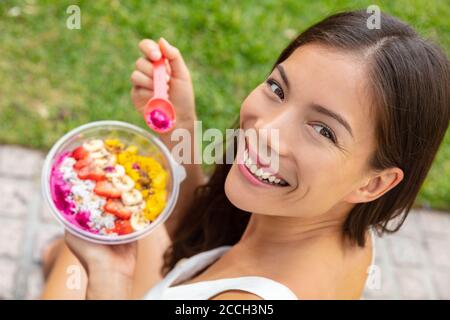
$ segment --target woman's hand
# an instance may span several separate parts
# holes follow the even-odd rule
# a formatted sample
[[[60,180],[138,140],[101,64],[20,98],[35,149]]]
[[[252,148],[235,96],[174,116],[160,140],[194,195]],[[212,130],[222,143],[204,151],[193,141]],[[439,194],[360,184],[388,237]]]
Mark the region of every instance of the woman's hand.
[[[167,80],[169,87],[169,97],[176,111],[176,127],[180,128],[191,127],[196,119],[194,92],[190,74],[188,69],[179,50],[175,47],[169,44],[165,39],[161,38],[158,43],[149,39],[144,39],[138,44],[143,56],[136,61],[136,67],[131,76],[131,81],[133,85],[131,93],[132,101],[137,111],[143,115],[145,106],[149,99],[153,98],[153,68],[152,61],[156,61],[160,59],[162,53],[167,60],[166,65],[169,76]]]
[[[130,297],[137,256],[137,242],[119,245],[104,245],[92,243],[77,237],[67,232],[65,233],[65,242],[74,255],[78,258],[88,274],[88,278],[87,299],[126,299]]]

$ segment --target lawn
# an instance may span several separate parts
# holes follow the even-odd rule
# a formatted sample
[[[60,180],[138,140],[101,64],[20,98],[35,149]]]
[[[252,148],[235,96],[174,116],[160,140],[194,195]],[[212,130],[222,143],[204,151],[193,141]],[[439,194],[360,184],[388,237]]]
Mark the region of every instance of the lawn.
[[[267,74],[271,65],[293,35],[329,14],[344,9],[365,8],[374,1],[301,1],[297,0],[219,1],[212,0],[180,1],[0,1],[0,143],[16,144],[43,149],[49,148],[61,134],[83,123],[103,119],[114,119],[130,122],[145,127],[144,123],[132,109],[129,96],[129,77],[139,53],[137,47],[139,39],[164,37],[180,48],[193,75],[198,113],[205,126],[223,129],[229,126],[234,119],[243,99]],[[422,34],[440,42],[450,53],[450,1],[410,1],[378,1],[382,10],[395,15],[410,23]],[[450,134],[449,132],[420,195],[418,205],[450,210]],[[81,9],[81,30],[66,29],[66,7],[76,3]]]

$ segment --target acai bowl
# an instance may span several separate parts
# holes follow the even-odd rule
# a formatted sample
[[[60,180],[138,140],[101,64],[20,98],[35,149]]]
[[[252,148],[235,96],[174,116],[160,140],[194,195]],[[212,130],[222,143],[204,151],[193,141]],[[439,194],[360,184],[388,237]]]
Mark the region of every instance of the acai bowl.
[[[148,234],[167,219],[173,210],[178,196],[180,184],[186,176],[185,169],[175,161],[169,151],[161,141],[148,132],[136,126],[118,121],[99,121],[83,125],[69,132],[57,141],[48,154],[44,163],[41,180],[43,195],[56,219],[71,233],[91,242],[105,244],[121,244],[134,241]]]

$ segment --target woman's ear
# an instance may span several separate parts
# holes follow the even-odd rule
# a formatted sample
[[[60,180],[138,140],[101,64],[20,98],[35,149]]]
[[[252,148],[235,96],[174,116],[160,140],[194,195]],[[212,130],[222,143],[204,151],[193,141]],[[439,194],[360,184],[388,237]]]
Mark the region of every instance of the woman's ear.
[[[347,196],[345,200],[351,203],[363,203],[372,201],[380,197],[393,188],[401,182],[404,176],[403,172],[400,168],[395,167],[377,171],[374,175],[365,180],[362,186],[357,189]]]

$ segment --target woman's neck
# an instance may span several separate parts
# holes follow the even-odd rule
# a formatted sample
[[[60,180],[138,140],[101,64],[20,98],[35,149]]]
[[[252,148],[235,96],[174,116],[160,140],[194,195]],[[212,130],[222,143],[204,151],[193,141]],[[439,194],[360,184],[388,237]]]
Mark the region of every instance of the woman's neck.
[[[301,248],[304,244],[322,240],[323,239],[338,239],[342,240],[342,226],[343,220],[337,216],[329,219],[330,215],[325,215],[327,219],[322,217],[316,218],[305,218],[295,217],[277,216],[258,214],[252,214],[248,223],[247,227],[238,243],[242,247],[249,249],[256,253],[265,253],[282,249],[291,248]]]

